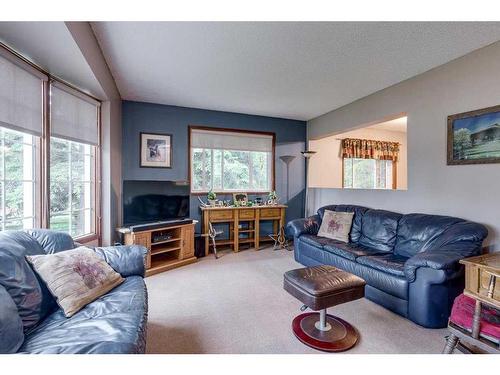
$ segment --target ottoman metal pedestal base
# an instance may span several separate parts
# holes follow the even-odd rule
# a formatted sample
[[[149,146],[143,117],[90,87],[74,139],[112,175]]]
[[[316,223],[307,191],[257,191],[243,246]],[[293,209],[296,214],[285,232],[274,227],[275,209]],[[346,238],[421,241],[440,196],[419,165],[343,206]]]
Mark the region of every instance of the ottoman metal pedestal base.
[[[301,342],[315,349],[328,352],[339,352],[347,350],[353,347],[356,343],[358,339],[358,334],[354,327],[344,320],[332,315],[326,314],[326,309],[319,312],[304,313],[296,317],[292,323],[292,328],[295,335]]]

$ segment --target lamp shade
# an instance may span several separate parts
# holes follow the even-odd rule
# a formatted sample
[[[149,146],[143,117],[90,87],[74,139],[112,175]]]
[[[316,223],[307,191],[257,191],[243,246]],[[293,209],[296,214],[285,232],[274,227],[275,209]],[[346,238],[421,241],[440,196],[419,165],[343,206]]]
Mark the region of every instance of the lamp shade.
[[[286,155],[284,156],[280,156],[280,160],[281,160],[286,164],[288,165],[292,161],[296,158],[296,156],[290,155]]]

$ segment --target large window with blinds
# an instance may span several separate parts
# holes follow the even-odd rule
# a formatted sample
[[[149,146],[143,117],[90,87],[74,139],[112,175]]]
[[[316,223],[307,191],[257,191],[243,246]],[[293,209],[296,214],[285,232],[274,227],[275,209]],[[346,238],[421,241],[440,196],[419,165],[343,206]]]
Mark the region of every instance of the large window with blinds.
[[[96,148],[98,144],[98,103],[60,85],[55,84],[51,86],[51,126],[50,149],[50,228],[65,231],[76,237],[94,234],[96,225],[95,204],[96,169]]]
[[[0,230],[44,227],[64,231],[79,239],[86,240],[96,239],[99,233],[97,220],[98,208],[98,189],[99,119],[100,103],[79,91],[60,82],[0,45],[0,134]]]
[[[274,189],[274,133],[238,131],[194,127],[190,127],[190,164],[191,190],[195,193],[204,193],[211,190],[215,192],[233,192],[237,191],[256,192],[267,192]]]

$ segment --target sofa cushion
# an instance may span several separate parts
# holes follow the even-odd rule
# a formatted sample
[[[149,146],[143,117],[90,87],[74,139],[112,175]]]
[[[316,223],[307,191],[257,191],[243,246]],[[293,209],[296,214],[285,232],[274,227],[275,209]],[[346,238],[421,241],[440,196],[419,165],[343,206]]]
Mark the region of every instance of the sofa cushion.
[[[358,257],[356,260],[358,263],[366,265],[379,270],[385,272],[398,276],[403,277],[405,276],[404,271],[404,264],[408,258],[400,255],[391,253],[391,254],[380,255],[366,256]]]
[[[351,229],[354,213],[352,212],[338,212],[326,210],[319,230],[317,234],[318,236],[332,239],[347,243],[349,242],[349,234]]]
[[[299,246],[295,249],[296,255],[296,259],[301,263],[307,265],[325,264],[334,266],[363,278],[367,284],[385,292],[398,298],[408,300],[408,288],[409,282],[405,277],[401,277],[355,262],[306,243],[299,242]]]
[[[23,322],[24,330],[26,331],[32,328],[49,313],[55,308],[55,301],[45,285],[35,273],[25,259],[25,255],[38,255],[45,254],[38,242],[32,237],[26,233],[21,231],[5,231],[0,233],[0,283],[7,291],[16,305],[19,315]]]
[[[325,250],[329,252],[343,257],[350,260],[355,261],[357,257],[364,256],[374,255],[379,254],[385,254],[385,253],[365,246],[353,243],[337,243],[333,244],[326,244],[324,247]]]
[[[55,253],[66,250],[73,249],[75,246],[74,242],[71,236],[64,232],[60,232],[52,230],[46,229],[31,229],[26,231],[29,235],[36,239],[43,249],[45,253],[50,254]]]
[[[394,249],[394,253],[409,257],[421,252],[426,251],[435,239],[443,234],[450,227],[460,222],[464,222],[463,219],[445,216],[420,214],[409,214],[403,216],[399,222],[397,233],[397,241]]]
[[[335,240],[315,235],[304,234],[299,237],[301,241],[317,247],[319,248],[323,248],[323,246],[328,245],[332,245],[341,244],[342,242]]]
[[[366,211],[362,217],[362,229],[359,244],[378,250],[386,252],[392,252],[396,242],[398,223],[402,215],[397,213],[381,210],[370,210]]]
[[[325,210],[330,210],[338,212],[354,212],[354,215],[350,235],[350,242],[358,242],[361,234],[361,230],[362,218],[365,212],[369,210],[368,208],[362,206],[352,205],[330,205],[319,208],[317,212],[321,220],[322,220]]]
[[[108,292],[125,280],[107,263],[91,249],[84,246],[54,254],[26,256],[28,260],[36,271],[46,283],[49,289],[57,299],[58,304],[63,310],[67,318],[70,317],[86,305]]]
[[[44,353],[48,354],[65,353],[143,353],[145,349],[145,341],[147,314],[147,293],[144,281],[141,276],[130,276],[120,285],[105,295],[86,306],[70,318],[65,317],[63,311],[59,309],[49,316],[34,330],[28,334],[19,352],[24,353]]]
[[[22,344],[24,339],[23,324],[21,319],[18,313],[16,305],[5,288],[0,285],[0,354],[4,354],[15,353]]]

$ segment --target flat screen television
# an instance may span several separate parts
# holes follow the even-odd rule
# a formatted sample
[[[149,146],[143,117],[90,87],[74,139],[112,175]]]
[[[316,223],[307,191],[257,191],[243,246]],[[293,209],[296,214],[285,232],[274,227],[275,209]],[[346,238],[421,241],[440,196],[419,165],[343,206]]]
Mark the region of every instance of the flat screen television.
[[[164,221],[181,220],[189,217],[189,199],[190,189],[189,184],[170,181],[124,180],[123,185],[123,220],[125,226],[152,223]]]

